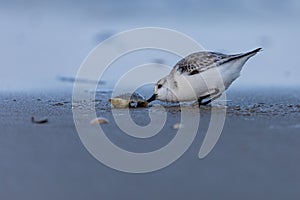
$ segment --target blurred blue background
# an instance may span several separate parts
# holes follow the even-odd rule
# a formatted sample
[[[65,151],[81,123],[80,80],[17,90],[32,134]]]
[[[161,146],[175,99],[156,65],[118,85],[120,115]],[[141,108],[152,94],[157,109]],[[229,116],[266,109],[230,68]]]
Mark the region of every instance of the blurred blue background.
[[[259,47],[263,47],[264,51],[253,58],[245,65],[242,77],[232,87],[276,87],[280,86],[291,87],[300,86],[299,71],[300,73],[298,49],[300,30],[299,22],[300,12],[300,1],[296,0],[277,1],[269,0],[230,0],[226,1],[210,0],[203,1],[191,0],[180,1],[164,0],[140,1],[136,0],[130,1],[115,0],[105,1],[73,1],[69,0],[59,1],[42,1],[34,0],[20,1],[0,1],[0,52],[1,56],[0,91],[11,90],[52,89],[64,87],[69,84],[58,81],[57,77],[63,76],[74,77],[80,65],[91,50],[100,42],[108,37],[121,31],[139,27],[152,26],[164,27],[176,30],[191,36],[208,50],[219,51],[226,53],[237,53],[246,51]],[[178,58],[172,57],[165,59],[163,55],[155,54],[142,61],[150,62],[156,59],[161,60],[171,66],[175,64]],[[107,82],[113,81],[106,77]]]

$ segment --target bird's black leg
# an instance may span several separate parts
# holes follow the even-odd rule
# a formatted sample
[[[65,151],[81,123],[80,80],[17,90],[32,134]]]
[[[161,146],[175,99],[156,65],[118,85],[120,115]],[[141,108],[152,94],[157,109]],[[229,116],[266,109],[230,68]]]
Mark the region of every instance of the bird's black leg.
[[[211,96],[210,95],[206,95],[198,98],[198,102],[199,108],[201,104],[202,106],[202,101],[207,98]]]
[[[215,91],[212,93],[211,93],[208,95],[203,96],[198,98],[198,104],[200,108],[200,105],[206,105],[210,103],[214,100],[218,98],[223,94],[219,93],[219,89],[215,88]],[[218,95],[214,97],[213,97],[208,100],[204,102],[202,102],[203,100],[209,97],[216,95],[217,93]]]
[[[216,96],[202,103],[201,105],[206,105],[210,103],[214,100],[220,97],[222,94],[221,93]]]

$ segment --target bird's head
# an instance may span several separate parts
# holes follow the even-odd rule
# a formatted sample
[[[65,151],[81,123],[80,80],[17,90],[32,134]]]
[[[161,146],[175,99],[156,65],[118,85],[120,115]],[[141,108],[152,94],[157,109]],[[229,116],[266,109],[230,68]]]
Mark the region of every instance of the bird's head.
[[[154,101],[154,100],[169,101],[176,101],[176,100],[175,96],[170,88],[172,88],[170,84],[168,77],[165,77],[161,79],[155,84],[154,91],[153,95],[147,100],[148,103]]]

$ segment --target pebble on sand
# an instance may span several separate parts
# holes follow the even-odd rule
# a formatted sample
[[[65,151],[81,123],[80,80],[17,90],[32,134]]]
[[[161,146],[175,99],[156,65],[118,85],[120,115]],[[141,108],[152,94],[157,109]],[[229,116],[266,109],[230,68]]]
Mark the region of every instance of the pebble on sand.
[[[173,126],[173,129],[179,129],[183,127],[183,124],[179,123],[175,123]]]
[[[37,124],[43,124],[48,122],[48,119],[46,118],[44,118],[36,120],[33,115],[31,118],[31,122]]]

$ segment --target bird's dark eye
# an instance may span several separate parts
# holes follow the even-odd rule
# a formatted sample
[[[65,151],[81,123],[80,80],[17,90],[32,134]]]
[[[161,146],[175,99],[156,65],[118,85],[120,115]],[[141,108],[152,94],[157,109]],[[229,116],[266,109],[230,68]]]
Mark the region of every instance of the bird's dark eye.
[[[157,88],[160,89],[162,86],[162,84],[158,84]]]

